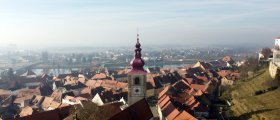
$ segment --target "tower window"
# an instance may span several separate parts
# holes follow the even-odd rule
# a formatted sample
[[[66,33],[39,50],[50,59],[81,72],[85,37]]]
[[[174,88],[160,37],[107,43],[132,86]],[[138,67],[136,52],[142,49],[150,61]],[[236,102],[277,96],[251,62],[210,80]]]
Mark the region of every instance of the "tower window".
[[[134,78],[134,84],[136,85],[140,85],[140,81],[139,77],[135,77],[137,78]]]

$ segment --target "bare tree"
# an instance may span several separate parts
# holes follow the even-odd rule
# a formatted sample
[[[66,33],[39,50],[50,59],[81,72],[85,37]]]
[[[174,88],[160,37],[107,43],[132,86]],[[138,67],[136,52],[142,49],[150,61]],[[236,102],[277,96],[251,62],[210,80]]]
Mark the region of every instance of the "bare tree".
[[[262,53],[263,54],[265,59],[268,59],[269,57],[272,53],[271,49],[267,47],[266,48],[262,48],[261,54]]]

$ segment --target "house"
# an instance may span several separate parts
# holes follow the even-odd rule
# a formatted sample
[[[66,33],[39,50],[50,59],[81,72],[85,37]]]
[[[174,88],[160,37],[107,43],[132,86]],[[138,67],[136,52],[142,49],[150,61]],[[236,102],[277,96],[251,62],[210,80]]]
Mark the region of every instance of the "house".
[[[206,62],[198,61],[198,62],[194,64],[192,68],[196,68],[199,67],[203,70],[206,71],[214,69],[212,65],[211,64]]]
[[[181,112],[177,109],[175,107],[169,100],[164,106],[161,106],[161,109],[163,117],[164,118],[168,120],[177,120],[175,119],[181,120],[179,119],[183,118],[183,120],[198,120],[191,115],[185,111],[181,111]]]
[[[225,63],[226,62],[231,66],[236,64],[236,63],[230,56],[226,56],[222,59]]]
[[[105,92],[98,93],[93,97],[92,102],[95,103],[100,106],[105,104],[108,103],[115,101],[117,100],[115,99],[112,91],[103,91]]]
[[[32,71],[31,70],[27,70],[26,72],[19,76],[21,76],[27,78],[36,78],[36,74]]]
[[[128,78],[127,75],[128,74],[114,74],[116,75],[112,75],[113,79],[119,82],[127,82],[128,79],[126,78]]]
[[[224,86],[228,86],[233,85],[233,80],[229,80],[225,77],[224,77],[222,78],[221,79],[221,85]]]
[[[82,102],[80,101],[87,101],[88,99],[81,97],[66,96],[65,96],[63,100],[62,98],[62,104],[73,105],[77,104],[81,104]]]
[[[95,95],[91,101],[94,103],[95,103],[100,106],[102,106],[102,105],[114,102],[123,102],[125,104],[126,102],[124,101],[127,101],[127,92],[117,92],[107,91],[103,91],[103,92],[95,94]]]
[[[39,90],[37,89],[19,89],[21,90],[13,91],[17,94],[15,100],[14,99],[14,104],[18,105],[21,108],[25,107],[30,105],[31,100],[35,99],[34,98],[34,95],[41,95]]]

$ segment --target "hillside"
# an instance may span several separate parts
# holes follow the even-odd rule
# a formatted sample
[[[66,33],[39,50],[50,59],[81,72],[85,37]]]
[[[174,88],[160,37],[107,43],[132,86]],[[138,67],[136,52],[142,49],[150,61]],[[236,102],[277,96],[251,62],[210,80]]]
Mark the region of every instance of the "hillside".
[[[250,119],[271,120],[279,120],[280,118],[279,114],[280,112],[280,89],[273,90],[269,91],[268,92],[267,89],[278,85],[277,80],[273,80],[269,75],[269,74],[268,70],[261,70],[257,72],[255,76],[250,78],[246,80],[239,80],[235,85],[230,87],[221,98],[225,99],[226,98],[230,96],[231,100],[232,106],[229,111],[226,112],[230,114],[230,115],[232,119],[245,120]],[[267,92],[264,93],[259,95],[255,95],[255,92],[261,90],[266,90]]]

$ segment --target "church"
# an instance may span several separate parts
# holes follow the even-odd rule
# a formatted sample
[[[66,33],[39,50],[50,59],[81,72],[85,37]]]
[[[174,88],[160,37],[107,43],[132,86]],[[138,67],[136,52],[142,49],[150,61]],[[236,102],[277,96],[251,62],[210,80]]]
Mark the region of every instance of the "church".
[[[147,73],[144,69],[143,66],[144,68],[145,63],[141,57],[141,45],[139,41],[139,36],[137,33],[137,42],[135,46],[134,54],[134,58],[131,60],[130,64],[132,68],[130,72],[128,74],[128,105],[131,105],[144,98],[145,98],[146,93],[146,89]]]

